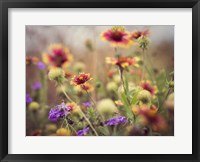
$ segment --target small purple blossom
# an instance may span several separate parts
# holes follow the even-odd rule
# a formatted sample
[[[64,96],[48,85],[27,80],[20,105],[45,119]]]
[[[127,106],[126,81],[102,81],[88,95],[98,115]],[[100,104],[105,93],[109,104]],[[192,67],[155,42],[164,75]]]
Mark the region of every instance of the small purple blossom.
[[[26,103],[28,104],[32,102],[33,100],[31,96],[29,95],[31,94],[26,94]]]
[[[62,104],[58,105],[54,108],[52,108],[49,112],[49,114],[48,119],[55,122],[57,121],[57,119],[61,118],[68,115],[69,109],[65,104],[64,101]]]
[[[129,121],[127,120],[126,120],[125,116],[117,116],[119,117],[114,117],[107,120],[105,123],[106,126],[112,126],[117,125],[122,123],[126,123]]]
[[[84,128],[83,130],[79,130],[77,133],[77,136],[83,136],[87,134],[89,130],[89,127]]]
[[[45,65],[43,62],[39,62],[38,61],[37,66],[40,70],[44,70],[46,66]]]
[[[39,90],[42,86],[43,85],[39,82],[36,82],[32,84],[32,89],[37,90]]]
[[[85,102],[81,104],[86,107],[90,107],[91,106],[91,102]]]

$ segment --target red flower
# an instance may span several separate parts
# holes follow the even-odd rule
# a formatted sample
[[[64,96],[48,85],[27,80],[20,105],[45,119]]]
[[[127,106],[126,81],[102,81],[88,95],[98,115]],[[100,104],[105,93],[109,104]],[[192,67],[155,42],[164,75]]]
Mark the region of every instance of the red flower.
[[[43,54],[43,59],[44,63],[45,63],[51,66],[58,67],[64,67],[68,65],[69,65],[72,60],[73,59],[71,54],[67,48],[60,44],[52,44],[54,45],[50,45],[47,52]]]
[[[154,98],[156,94],[157,94],[158,90],[157,86],[153,85],[152,84],[151,82],[147,80],[148,81],[141,81],[140,86],[145,90],[149,91]]]
[[[101,36],[102,40],[105,40],[110,42],[112,46],[117,47],[115,46],[128,47],[134,42],[130,39],[130,35],[129,32],[125,31],[125,28],[121,26],[115,26],[108,30],[104,32],[103,32]]]
[[[72,79],[71,83],[75,85],[82,85],[86,83],[88,81],[92,80],[92,77],[91,79],[89,72],[88,74],[82,73],[81,72],[78,76],[74,76]]]
[[[81,84],[81,89],[85,91],[90,92],[94,90],[93,86],[87,83],[86,83],[82,85]]]
[[[119,66],[119,67],[124,68],[129,67],[127,66],[133,65],[137,67],[139,66],[138,64],[139,58],[135,57],[123,57],[113,58],[107,57],[106,59],[106,63]]]
[[[147,29],[143,31],[135,31],[131,33],[131,38],[133,39],[137,39],[142,36],[148,36],[149,34],[149,30]]]
[[[143,122],[151,127],[153,131],[162,131],[166,129],[167,128],[167,124],[165,119],[159,114],[157,112],[158,109],[154,106],[151,106],[149,109],[146,105],[142,105],[144,106],[140,107],[139,112],[139,116],[140,114],[143,118],[144,119]]]

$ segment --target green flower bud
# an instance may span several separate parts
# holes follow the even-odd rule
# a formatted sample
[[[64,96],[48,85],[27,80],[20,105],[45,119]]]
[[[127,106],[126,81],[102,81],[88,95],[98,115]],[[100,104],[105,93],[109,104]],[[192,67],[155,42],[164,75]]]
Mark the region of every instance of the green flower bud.
[[[46,127],[46,131],[50,132],[54,132],[58,129],[57,128],[56,124],[48,124]]]
[[[50,80],[53,80],[59,83],[63,83],[65,79],[65,74],[63,70],[64,69],[58,68],[53,68],[49,71],[48,76]]]
[[[97,105],[97,110],[100,114],[105,115],[109,115],[113,114],[118,111],[117,107],[116,107],[114,102],[110,99],[106,98],[108,99],[103,99],[98,102]]]
[[[169,88],[175,89],[174,88],[174,81],[170,81],[169,84]]]
[[[122,83],[121,82],[121,80],[120,75],[114,75],[113,78],[114,82],[118,84]]]
[[[93,45],[91,40],[86,40],[85,45],[89,51],[93,51],[94,49]]]
[[[114,91],[116,91],[118,87],[116,83],[114,82],[109,82],[106,87],[107,90],[111,92]]]
[[[74,86],[73,89],[76,94],[83,92],[82,91],[80,87],[76,86]]]
[[[138,41],[140,48],[144,50],[147,49],[150,43],[150,39],[149,38],[145,36],[140,36],[142,37],[139,37],[137,41]]]
[[[69,129],[63,128],[59,128],[56,132],[57,136],[70,136],[71,132]]]
[[[29,104],[29,108],[31,111],[35,111],[39,109],[40,107],[40,105],[36,102],[32,101],[34,102],[32,102]]]
[[[86,67],[86,65],[84,63],[80,62],[76,62],[73,67],[73,70],[79,73],[80,72],[84,71]]]
[[[101,87],[101,83],[100,82],[96,82],[96,88],[100,88]]]
[[[147,105],[151,103],[151,95],[149,91],[146,90],[142,90],[138,93],[137,98],[140,102],[140,103],[144,104],[148,104]]]

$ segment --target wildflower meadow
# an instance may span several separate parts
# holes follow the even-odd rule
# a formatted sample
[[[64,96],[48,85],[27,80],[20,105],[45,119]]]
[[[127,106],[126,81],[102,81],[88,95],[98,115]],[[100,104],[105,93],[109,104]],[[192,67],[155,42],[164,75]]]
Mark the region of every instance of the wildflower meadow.
[[[174,136],[174,130],[174,38],[172,26],[133,26],[57,26],[26,26],[26,132],[26,136]]]

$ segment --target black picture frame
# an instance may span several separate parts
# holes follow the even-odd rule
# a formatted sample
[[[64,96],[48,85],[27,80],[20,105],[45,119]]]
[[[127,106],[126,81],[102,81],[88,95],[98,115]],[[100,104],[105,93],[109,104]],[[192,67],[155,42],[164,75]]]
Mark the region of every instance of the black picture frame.
[[[199,33],[200,25],[200,4],[199,0],[94,0],[26,0],[0,0],[0,69],[0,140],[0,158],[2,162],[9,162],[11,161],[16,162],[27,161],[31,162],[36,161],[38,162],[43,161],[67,161],[71,162],[82,161],[98,161],[96,162],[105,161],[129,161],[134,162],[139,161],[141,162],[150,161],[169,162],[167,161],[176,162],[184,161],[187,162],[200,162],[200,154],[199,150],[200,144],[200,116],[199,105],[200,79],[200,74],[199,76],[200,68],[198,61],[200,64],[200,54],[199,50],[200,42],[200,31]],[[104,154],[106,155],[98,154],[87,154],[83,155],[79,154],[73,155],[52,154],[48,155],[42,154],[8,154],[8,103],[9,101],[8,84],[9,79],[8,76],[9,69],[8,60],[8,10],[9,8],[192,8],[192,85],[192,106],[192,154],[145,154],[141,155],[137,154],[129,155],[131,154],[124,155],[116,154],[118,155],[111,154],[113,155]]]

